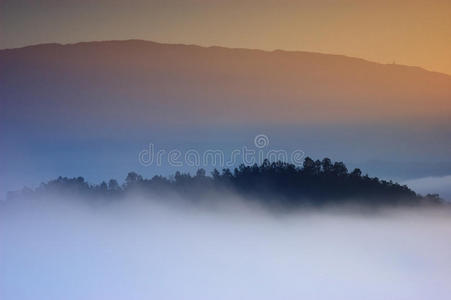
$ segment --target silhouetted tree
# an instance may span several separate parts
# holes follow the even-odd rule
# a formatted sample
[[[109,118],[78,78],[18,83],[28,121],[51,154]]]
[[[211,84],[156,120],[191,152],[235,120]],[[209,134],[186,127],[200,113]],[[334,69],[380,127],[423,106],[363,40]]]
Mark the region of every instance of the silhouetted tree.
[[[150,179],[145,179],[140,175],[134,172],[129,172],[122,188],[113,178],[107,185],[104,181],[98,185],[89,185],[82,177],[72,178],[60,177],[42,185],[34,191],[27,191],[27,193],[42,193],[57,192],[102,195],[118,195],[137,189],[146,193],[157,193],[174,192],[182,194],[185,198],[196,199],[209,196],[213,192],[233,191],[247,199],[257,199],[267,205],[281,205],[287,207],[307,205],[325,205],[331,203],[353,202],[364,205],[372,205],[434,203],[440,203],[441,199],[435,194],[421,197],[407,187],[392,182],[369,177],[366,173],[363,177],[360,169],[355,169],[350,173],[343,162],[332,162],[329,158],[325,158],[321,161],[306,157],[301,168],[289,163],[264,161],[260,166],[256,164],[249,166],[242,164],[232,171],[226,168],[220,172],[215,169],[211,177],[207,176],[204,169],[199,169],[194,177],[187,173],[176,172],[173,177],[154,176]]]
[[[115,192],[120,190],[120,187],[117,181],[118,180],[112,179],[110,179],[108,183],[108,190]]]

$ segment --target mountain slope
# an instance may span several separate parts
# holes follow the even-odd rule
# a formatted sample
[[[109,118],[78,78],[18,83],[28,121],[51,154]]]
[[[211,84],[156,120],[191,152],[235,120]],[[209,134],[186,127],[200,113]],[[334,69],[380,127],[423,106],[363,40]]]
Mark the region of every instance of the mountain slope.
[[[451,114],[451,76],[427,71],[420,68],[372,63],[367,61],[343,56],[302,52],[268,51],[164,44],[135,40],[125,41],[92,42],[67,45],[49,44],[0,51],[0,63],[2,122],[20,122],[25,126],[38,122],[50,126],[77,127],[80,120],[92,127],[105,124],[136,127],[143,125],[168,124],[202,124],[255,123],[298,124],[365,123],[416,121],[424,122],[449,121]]]

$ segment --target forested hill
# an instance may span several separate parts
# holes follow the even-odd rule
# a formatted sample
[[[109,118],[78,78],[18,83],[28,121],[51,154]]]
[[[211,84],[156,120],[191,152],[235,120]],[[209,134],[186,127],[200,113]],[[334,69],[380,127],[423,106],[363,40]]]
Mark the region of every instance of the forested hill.
[[[410,205],[438,203],[442,201],[437,194],[422,196],[417,194],[406,186],[365,175],[357,168],[350,173],[343,162],[333,162],[327,158],[315,161],[307,156],[302,167],[282,162],[270,162],[266,160],[260,165],[246,166],[242,165],[234,169],[213,170],[211,176],[207,176],[205,170],[199,169],[195,176],[178,172],[168,178],[160,176],[147,179],[134,172],[130,172],[121,186],[115,179],[97,185],[93,185],[86,182],[83,177],[73,178],[61,177],[43,184],[35,189],[25,189],[19,192],[9,193],[9,198],[17,198],[25,196],[44,196],[56,194],[75,195],[90,198],[105,198],[118,199],[135,192],[145,196],[162,195],[169,193],[178,194],[183,198],[194,200],[199,199],[207,200],[224,193],[230,193],[252,201],[258,201],[271,206],[278,205],[291,207],[302,206],[321,206],[329,204],[342,204],[346,203],[376,206],[381,205]]]

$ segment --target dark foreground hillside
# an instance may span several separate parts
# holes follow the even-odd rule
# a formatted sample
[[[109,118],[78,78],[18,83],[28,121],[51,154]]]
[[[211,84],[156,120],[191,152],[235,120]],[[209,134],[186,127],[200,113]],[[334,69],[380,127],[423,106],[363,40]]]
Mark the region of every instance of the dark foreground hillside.
[[[208,200],[225,193],[237,195],[250,201],[258,201],[265,205],[287,207],[336,205],[343,204],[352,204],[368,206],[437,204],[442,201],[437,194],[422,196],[417,194],[406,186],[365,175],[357,168],[350,173],[343,162],[333,162],[327,158],[315,161],[307,157],[301,167],[282,162],[270,162],[266,160],[260,165],[246,166],[242,165],[234,169],[213,170],[211,176],[207,176],[205,170],[199,169],[194,176],[178,172],[169,178],[158,176],[147,179],[134,172],[130,172],[121,186],[115,179],[97,185],[93,185],[86,182],[83,177],[73,178],[61,177],[43,184],[34,190],[26,189],[19,192],[9,193],[8,199],[30,196],[44,196],[56,193],[96,198],[119,199],[131,193],[138,193],[145,196],[175,194],[189,200]]]

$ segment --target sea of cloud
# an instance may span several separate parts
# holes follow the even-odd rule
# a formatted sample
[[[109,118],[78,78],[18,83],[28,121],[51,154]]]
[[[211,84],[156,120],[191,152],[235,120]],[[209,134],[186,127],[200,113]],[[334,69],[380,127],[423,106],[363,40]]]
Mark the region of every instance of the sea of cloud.
[[[228,196],[203,206],[164,197],[157,199],[143,199],[138,196],[108,204],[88,204],[85,199],[67,199],[56,196],[45,200],[31,199],[0,204],[0,300],[55,299],[237,299],[394,299],[398,300],[433,299],[448,299],[451,294],[451,212],[447,209],[391,209],[369,212],[341,209],[313,210],[288,213],[272,212]]]

